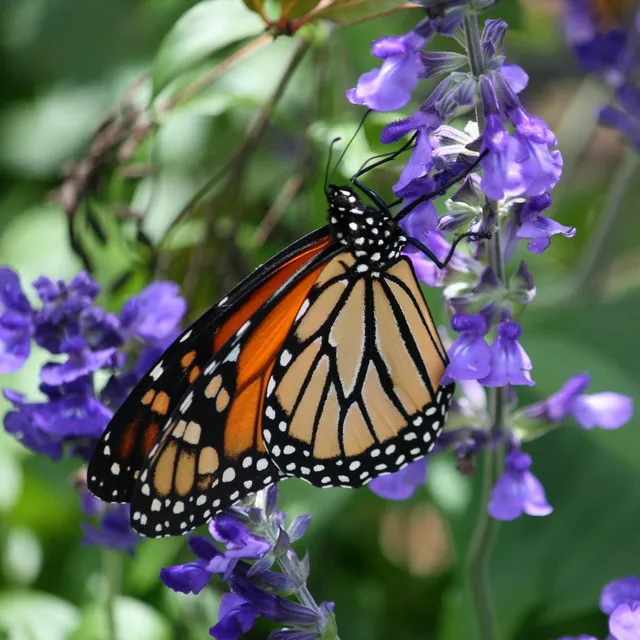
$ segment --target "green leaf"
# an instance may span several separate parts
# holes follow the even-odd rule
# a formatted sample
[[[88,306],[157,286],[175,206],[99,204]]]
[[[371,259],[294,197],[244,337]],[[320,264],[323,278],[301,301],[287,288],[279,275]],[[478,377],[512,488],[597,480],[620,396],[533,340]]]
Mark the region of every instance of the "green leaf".
[[[345,25],[362,22],[381,16],[385,15],[406,6],[407,2],[404,0],[334,0],[331,2],[323,2],[319,8],[312,12],[313,18],[324,18]]]
[[[80,619],[79,613],[76,607],[61,599],[48,594],[32,591],[8,591],[0,595],[0,630],[6,631],[10,638],[29,638],[29,640],[65,640],[78,624]]]
[[[229,45],[248,37],[257,35],[264,30],[264,23],[257,15],[237,0],[204,0],[185,13],[178,21],[162,42],[154,63],[153,76],[153,94],[156,95],[170,82],[182,73],[209,58],[212,54]]]

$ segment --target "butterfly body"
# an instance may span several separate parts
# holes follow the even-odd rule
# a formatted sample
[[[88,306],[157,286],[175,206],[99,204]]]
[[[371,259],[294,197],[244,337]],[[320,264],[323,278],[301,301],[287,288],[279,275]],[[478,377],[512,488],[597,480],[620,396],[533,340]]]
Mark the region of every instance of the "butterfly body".
[[[132,503],[132,526],[142,534],[154,537],[184,533],[251,493],[288,476],[299,477],[319,487],[340,486],[359,487],[381,474],[395,471],[429,452],[442,428],[453,389],[439,384],[448,360],[408,259],[401,254],[407,238],[388,212],[363,204],[350,188],[329,187],[329,225],[304,238],[258,269],[175,341],[115,414],[88,467],[88,487],[102,500]]]

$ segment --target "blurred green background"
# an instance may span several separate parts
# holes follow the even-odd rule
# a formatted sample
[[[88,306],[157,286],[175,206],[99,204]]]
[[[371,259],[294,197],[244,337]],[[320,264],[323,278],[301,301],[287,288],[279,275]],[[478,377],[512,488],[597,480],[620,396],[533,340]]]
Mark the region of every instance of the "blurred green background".
[[[239,62],[202,92],[174,108],[164,108],[187,87],[260,31],[261,21],[238,0],[214,0],[199,20],[174,25],[196,0],[2,0],[0,6],[0,263],[16,268],[26,284],[40,274],[67,279],[84,266],[69,244],[69,226],[84,248],[96,278],[106,287],[100,303],[113,309],[155,275],[180,282],[195,317],[252,268],[325,220],[323,181],[329,141],[336,133],[349,137],[363,114],[343,97],[361,73],[376,65],[368,46],[378,36],[407,32],[416,22],[416,12],[403,11],[347,27],[318,22],[303,32],[314,45],[300,48],[301,36],[280,38]],[[536,387],[517,391],[522,404],[546,397],[576,372],[587,371],[594,377],[590,391],[611,390],[637,397],[640,374],[640,265],[637,158],[630,158],[617,134],[597,127],[593,115],[608,90],[576,67],[561,32],[562,1],[504,1],[492,12],[514,25],[507,38],[507,57],[527,69],[531,82],[522,97],[529,110],[545,118],[557,133],[566,168],[550,216],[579,230],[574,239],[556,238],[544,256],[526,255],[539,295],[525,315],[522,341],[533,361]],[[341,639],[473,639],[472,616],[465,591],[464,555],[479,509],[480,477],[460,477],[451,458],[442,455],[431,462],[429,484],[406,503],[388,503],[366,490],[316,490],[293,479],[282,484],[282,507],[291,514],[313,513],[313,525],[303,541],[311,556],[310,588],[318,600],[334,601]],[[640,572],[640,418],[617,432],[584,431],[575,426],[554,432],[526,447],[555,512],[546,518],[524,518],[501,525],[490,572],[503,639],[540,640],[574,632],[606,636],[606,618],[598,609],[599,591],[608,580]],[[99,550],[80,546],[79,505],[72,484],[74,462],[55,463],[29,453],[0,431],[0,639],[105,639],[106,631],[101,602],[104,581]],[[118,620],[121,639],[205,638],[216,620],[217,584],[196,597],[175,595],[158,582],[159,567],[191,559],[183,538],[145,542],[125,564]],[[70,215],[51,196],[73,163],[84,157],[98,127],[109,113],[125,119],[128,110],[150,103],[151,76],[158,126],[133,147],[130,158],[99,157],[104,167],[81,206]],[[377,139],[382,126],[400,113],[374,115],[340,167],[344,177],[352,174],[363,160],[383,149]],[[1,385],[37,396],[38,353],[20,373],[5,378]],[[614,186],[621,175],[633,175],[609,232],[600,230]],[[293,56],[302,57],[277,105],[260,120],[260,108],[268,102]],[[400,164],[367,175],[367,183],[388,198]],[[193,195],[210,182],[212,187],[184,213]],[[246,137],[257,120],[263,126],[255,140]],[[266,637],[268,627],[257,625],[249,637]],[[441,308],[439,292],[429,291],[432,307]],[[431,47],[452,46],[452,41],[436,40]],[[182,210],[184,223],[171,225]]]

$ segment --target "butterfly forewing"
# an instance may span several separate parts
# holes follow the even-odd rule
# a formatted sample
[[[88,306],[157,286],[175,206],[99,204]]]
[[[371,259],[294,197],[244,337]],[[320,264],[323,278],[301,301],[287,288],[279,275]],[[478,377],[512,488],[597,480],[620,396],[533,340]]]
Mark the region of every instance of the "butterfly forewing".
[[[108,502],[130,502],[136,483],[146,459],[154,445],[164,436],[163,429],[167,427],[182,398],[213,356],[245,324],[276,290],[289,280],[299,269],[330,243],[326,229],[321,229],[299,241],[266,263],[238,285],[234,290],[208,311],[181,335],[165,352],[138,384],[115,414],[99,442],[89,465],[87,474],[88,488],[99,498]]]
[[[300,477],[317,486],[361,486],[377,476],[395,471],[430,451],[443,426],[453,387],[440,388],[439,383],[448,361],[408,260],[404,257],[383,271],[358,273],[355,259],[334,258],[325,270],[332,277],[320,278],[305,302],[271,374],[265,406],[263,433],[267,449],[283,473]]]

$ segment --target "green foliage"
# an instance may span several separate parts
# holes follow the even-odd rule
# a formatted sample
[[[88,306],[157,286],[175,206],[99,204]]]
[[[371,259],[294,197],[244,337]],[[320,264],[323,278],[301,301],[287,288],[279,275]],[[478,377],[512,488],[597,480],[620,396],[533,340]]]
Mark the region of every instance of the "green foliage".
[[[169,104],[267,28],[261,14],[276,22],[280,5],[252,0],[115,0],[103,3],[10,0],[0,4],[0,49],[5,63],[0,70],[0,263],[14,266],[28,282],[40,273],[66,279],[80,269],[82,251],[105,289],[101,302],[112,310],[154,276],[181,282],[195,316],[253,268],[300,236],[325,222],[325,200],[322,188],[330,141],[337,135],[348,141],[364,112],[345,101],[344,91],[377,62],[369,53],[372,39],[412,28],[418,9],[388,12],[406,3],[356,0],[282,2],[286,18],[311,23],[312,32],[283,35],[236,62],[225,74],[168,108]],[[317,599],[335,601],[341,638],[454,640],[473,639],[463,558],[479,508],[480,475],[462,478],[447,457],[432,463],[430,486],[410,501],[396,506],[367,491],[317,490],[293,479],[281,485],[285,511],[314,514],[306,542],[311,558],[311,589]],[[551,433],[527,445],[555,512],[547,518],[524,518],[502,526],[490,569],[503,639],[540,640],[571,633],[606,634],[598,609],[599,590],[609,580],[639,571],[638,554],[640,459],[639,417],[618,432],[582,431],[576,426]],[[597,152],[559,132],[567,164],[577,166],[563,185],[552,216],[579,229],[575,239],[557,238],[535,267],[539,297],[523,317],[523,343],[533,361],[536,386],[520,392],[523,400],[535,401],[558,389],[568,377],[583,370],[592,374],[592,391],[615,390],[640,400],[640,359],[636,328],[640,310],[636,208],[639,186],[635,185],[593,282],[576,291],[569,280],[589,247],[622,153],[616,137],[599,132]],[[71,482],[75,464],[55,464],[28,453],[0,432],[0,639],[105,640],[104,579],[98,551],[80,545],[79,510]],[[159,568],[191,559],[183,538],[145,542],[134,557],[125,559],[115,622],[121,639],[205,638],[216,620],[218,585],[193,598],[171,593],[158,583]],[[503,0],[491,13],[521,27],[508,37],[508,55],[532,75],[525,101],[556,126],[572,122],[571,101],[580,82],[553,17],[535,4]],[[93,166],[95,174],[72,214],[48,196],[61,185],[64,164],[85,160],[108,114],[121,128]],[[384,150],[379,141],[381,127],[404,114],[374,114],[351,146],[334,179],[338,182],[353,174],[365,159]],[[37,366],[30,366],[2,383],[37,398]],[[387,198],[401,164],[368,173],[366,182]],[[269,104],[290,61],[296,62],[288,86]],[[72,227],[81,251],[71,251],[68,232]],[[309,34],[312,42],[297,61],[301,40]],[[428,551],[439,562],[411,563]],[[581,105],[581,119],[596,111],[594,105]],[[438,314],[439,292],[426,294]],[[267,637],[267,628],[258,626],[251,637]],[[591,131],[594,124],[586,119],[579,131]]]

